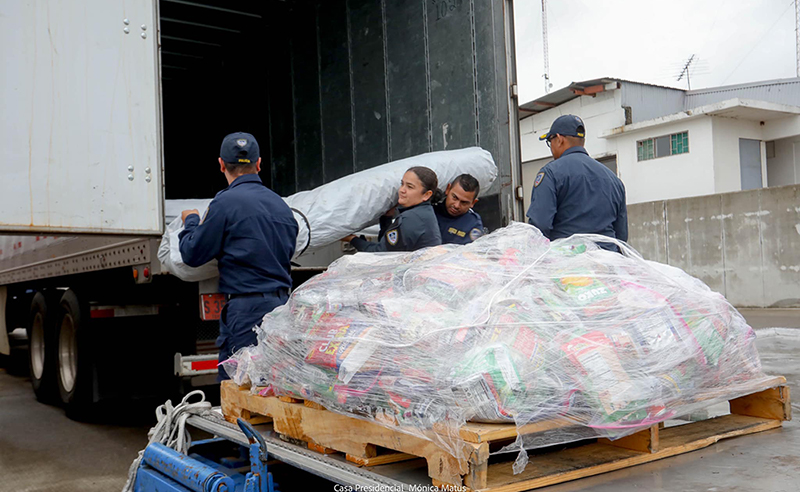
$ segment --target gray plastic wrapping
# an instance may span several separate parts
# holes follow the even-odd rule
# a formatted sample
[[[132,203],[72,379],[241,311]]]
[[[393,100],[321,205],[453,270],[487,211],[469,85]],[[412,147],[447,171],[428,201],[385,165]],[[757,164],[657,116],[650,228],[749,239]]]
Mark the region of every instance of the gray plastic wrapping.
[[[287,304],[266,315],[258,331],[258,344],[237,353],[225,366],[236,382],[264,389],[261,394],[289,395],[314,401],[334,411],[371,420],[432,439],[457,456],[464,451],[457,430],[468,421],[513,423],[519,426],[551,420],[562,422],[550,431],[523,436],[500,452],[518,451],[594,437],[617,438],[713,404],[762,389],[768,378],[762,373],[753,330],[723,296],[677,268],[646,261],[624,243],[618,243],[624,254],[599,249],[593,240],[609,241],[603,236],[580,236],[549,242],[535,227],[515,222],[466,246],[441,246],[408,253],[373,254],[360,253],[337,260],[329,269],[296,289]],[[519,473],[527,463],[527,453],[520,451],[514,470]]]
[[[462,173],[470,174],[478,180],[483,191],[488,190],[497,177],[497,168],[489,152],[477,147],[456,150],[432,152],[395,161],[346,176],[311,190],[298,193],[286,198],[285,202],[294,210],[305,215],[311,225],[309,242],[309,229],[301,218],[296,216],[300,227],[297,240],[298,255],[308,244],[308,251],[323,247],[344,237],[378,223],[380,216],[397,204],[397,196],[403,174],[412,166],[423,166],[432,169],[437,175],[440,189],[444,191],[447,185]]]
[[[179,248],[179,233],[184,229],[181,214],[183,210],[197,209],[202,218],[212,199],[194,199],[190,200],[166,200],[166,218],[168,223],[158,248],[157,255],[164,271],[168,272],[187,282],[197,282],[219,276],[216,259],[198,267],[190,267],[184,263]]]
[[[456,150],[432,152],[395,161],[349,175],[311,190],[297,193],[283,199],[293,211],[299,227],[295,258],[305,253],[331,244],[352,233],[358,232],[378,223],[380,216],[396,205],[400,181],[405,171],[414,166],[425,166],[436,172],[441,190],[462,173],[470,174],[478,180],[483,191],[488,190],[497,177],[497,168],[489,152],[477,147]],[[178,247],[178,235],[184,228],[178,210],[177,217],[168,224],[158,251],[158,256],[162,263],[163,269],[186,281],[197,281],[219,276],[215,260],[196,269],[183,264]],[[173,208],[181,203],[187,203],[187,209],[198,208],[202,215],[211,200],[172,201]]]

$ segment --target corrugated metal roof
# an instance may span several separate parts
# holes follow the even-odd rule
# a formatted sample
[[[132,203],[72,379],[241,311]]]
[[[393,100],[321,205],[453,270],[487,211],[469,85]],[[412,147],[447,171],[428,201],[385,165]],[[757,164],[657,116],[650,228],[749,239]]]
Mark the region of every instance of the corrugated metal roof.
[[[627,123],[635,123],[682,111],[684,110],[685,94],[683,90],[633,83],[621,83],[621,105],[626,108]]]
[[[681,90],[673,88],[617,78],[605,77],[603,78],[593,79],[577,82],[572,82],[567,86],[526,103],[520,106],[520,119],[542,112],[565,103],[580,96],[576,91],[583,91],[590,87],[615,83],[633,84],[669,90]]]
[[[800,78],[791,78],[789,79],[782,79],[702,89],[687,92],[684,109],[691,109],[737,97],[744,99],[748,99],[800,106]]]
[[[567,86],[556,91],[547,94],[520,106],[520,118],[545,111],[579,97],[574,91],[581,91],[589,87],[599,85],[603,85],[617,81],[616,79],[608,78],[601,78],[599,79],[594,79],[581,82],[572,82]]]
[[[565,103],[580,96],[579,92],[591,87],[615,82],[624,86],[628,85],[628,90],[623,89],[623,104],[632,108],[633,122],[642,121],[735,98],[757,100],[796,106],[800,106],[800,78],[780,79],[686,91],[682,89],[626,80],[618,78],[605,77],[572,83],[565,87],[524,104],[520,106],[520,119],[542,112]],[[683,105],[679,106],[681,100],[675,98],[683,98]]]

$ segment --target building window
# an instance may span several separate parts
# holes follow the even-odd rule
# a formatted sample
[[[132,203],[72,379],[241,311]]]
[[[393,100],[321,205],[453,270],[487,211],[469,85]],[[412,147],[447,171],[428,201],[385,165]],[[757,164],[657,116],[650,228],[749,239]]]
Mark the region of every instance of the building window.
[[[678,133],[651,138],[645,140],[637,141],[637,160],[640,161],[680,154],[689,152],[688,137],[688,132]]]
[[[637,142],[638,152],[638,160],[640,161],[652,159],[655,157],[654,150],[654,139],[649,139],[647,140]]]
[[[672,155],[684,153],[688,153],[689,150],[688,145],[688,132],[681,132],[683,133],[674,134],[670,136],[671,142],[671,153]]]

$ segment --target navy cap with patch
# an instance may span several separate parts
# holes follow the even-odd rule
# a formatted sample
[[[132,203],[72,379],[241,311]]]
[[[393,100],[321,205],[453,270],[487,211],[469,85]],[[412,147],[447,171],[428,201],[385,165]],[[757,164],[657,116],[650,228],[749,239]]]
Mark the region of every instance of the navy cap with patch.
[[[581,118],[575,115],[562,115],[555,120],[547,133],[540,135],[539,140],[546,140],[555,135],[570,136],[582,138],[585,138],[585,126]]]
[[[258,160],[260,156],[259,146],[255,138],[252,134],[241,132],[236,132],[226,136],[223,140],[220,151],[220,156],[225,163],[238,164],[255,164]]]

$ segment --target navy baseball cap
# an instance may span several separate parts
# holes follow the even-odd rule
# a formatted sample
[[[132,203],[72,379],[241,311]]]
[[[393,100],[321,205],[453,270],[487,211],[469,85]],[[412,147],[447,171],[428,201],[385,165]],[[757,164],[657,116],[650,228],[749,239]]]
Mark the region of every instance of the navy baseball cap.
[[[540,135],[539,140],[545,140],[558,134],[564,136],[569,136],[585,138],[585,127],[581,118],[575,115],[562,115],[555,120],[547,133]]]
[[[238,164],[255,164],[258,160],[260,156],[259,146],[255,138],[252,134],[241,132],[236,132],[226,136],[223,140],[220,151],[220,156],[225,163]]]

